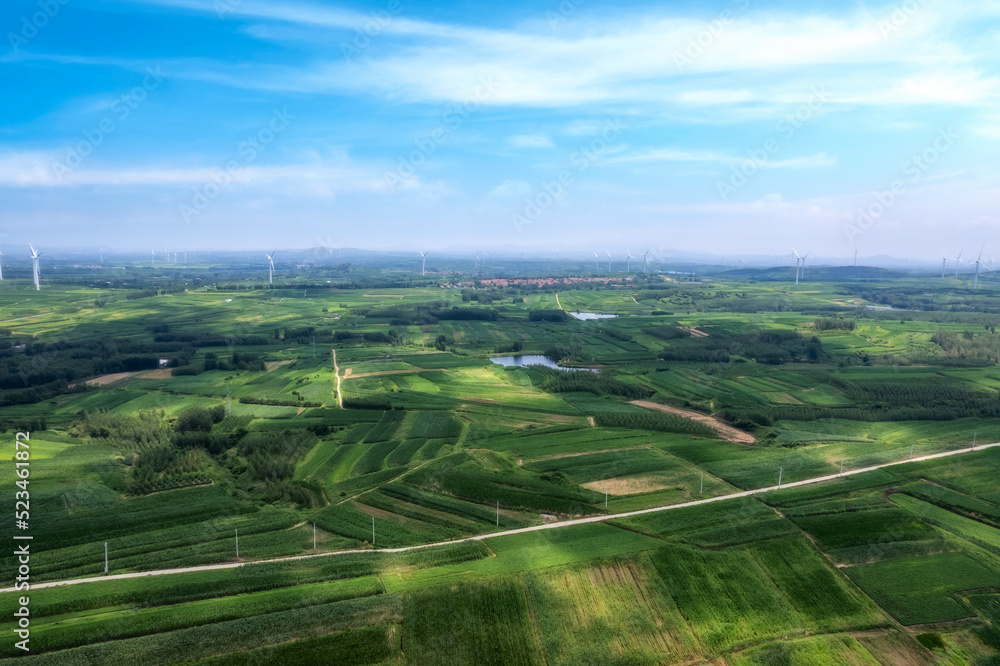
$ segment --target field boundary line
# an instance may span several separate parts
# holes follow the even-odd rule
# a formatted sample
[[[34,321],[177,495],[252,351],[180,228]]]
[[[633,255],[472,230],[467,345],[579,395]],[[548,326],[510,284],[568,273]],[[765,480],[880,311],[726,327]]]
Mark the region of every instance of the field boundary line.
[[[526,533],[608,521],[746,497],[775,491],[820,483],[889,467],[919,462],[1000,447],[1000,441],[974,447],[959,449],[866,467],[818,477],[698,500],[608,515],[595,516],[478,535],[449,541],[392,548],[373,548],[338,551],[243,562],[233,562],[184,568],[164,569],[31,584],[32,589],[151,576],[228,569],[259,564],[275,563],[359,553],[398,553],[515,535]],[[14,587],[0,589],[0,593],[14,592]]]

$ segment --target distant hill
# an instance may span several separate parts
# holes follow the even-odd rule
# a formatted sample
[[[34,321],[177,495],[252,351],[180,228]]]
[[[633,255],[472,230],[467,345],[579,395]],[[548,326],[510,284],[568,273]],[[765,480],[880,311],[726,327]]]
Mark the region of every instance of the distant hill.
[[[809,281],[839,281],[857,279],[881,279],[907,277],[907,273],[878,267],[860,266],[839,266],[837,267],[807,267],[804,280]],[[749,279],[761,281],[787,281],[794,280],[794,267],[782,266],[781,267],[732,269],[715,273],[705,272],[709,275],[734,279]]]

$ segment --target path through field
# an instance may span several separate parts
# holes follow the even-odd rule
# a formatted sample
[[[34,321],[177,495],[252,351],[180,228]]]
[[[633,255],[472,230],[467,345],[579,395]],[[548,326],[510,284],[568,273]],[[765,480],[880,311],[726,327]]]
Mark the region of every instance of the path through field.
[[[561,310],[563,309],[559,300],[559,296],[557,292],[555,295],[557,306],[557,308]]]
[[[608,515],[596,516],[479,535],[450,541],[395,548],[359,549],[241,562],[237,562],[171,569],[165,569],[32,584],[32,589],[150,576],[227,569],[273,562],[282,562],[366,552],[396,553],[501,537],[537,531],[561,528],[683,508],[751,496],[787,488],[804,486],[893,466],[947,457],[996,447],[1000,446],[1000,441],[971,448],[960,449],[862,468],[845,471],[841,474],[834,474],[793,482],[682,503]],[[0,593],[13,592],[15,588],[3,588]]]
[[[333,363],[337,387],[336,385],[337,400],[339,408],[343,409],[341,385],[341,378],[339,372],[339,367],[337,364],[336,349],[331,349]]]
[[[751,444],[755,443],[754,437],[750,434],[728,425],[711,416],[658,403],[647,401],[637,400],[630,403],[638,406],[679,416],[701,422],[713,429],[724,439],[734,442]]]

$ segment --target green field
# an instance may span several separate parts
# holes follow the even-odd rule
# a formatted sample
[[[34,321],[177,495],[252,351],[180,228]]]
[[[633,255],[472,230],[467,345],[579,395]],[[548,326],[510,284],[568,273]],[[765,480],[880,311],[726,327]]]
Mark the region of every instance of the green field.
[[[614,514],[697,501],[844,471],[1000,441],[1000,339],[993,331],[993,284],[974,294],[953,285],[905,315],[864,309],[867,296],[906,307],[923,292],[908,278],[790,284],[715,277],[698,280],[639,274],[606,282],[482,283],[444,289],[432,280],[402,282],[389,270],[364,268],[350,277],[303,272],[293,288],[250,284],[234,272],[193,283],[181,272],[156,291],[54,285],[30,298],[0,282],[0,355],[0,425],[8,442],[0,484],[16,491],[14,431],[30,431],[31,575],[35,583],[103,575],[105,542],[110,575],[219,564],[247,566],[40,588],[31,593],[32,654],[4,645],[0,663],[110,663],[567,664],[992,663],[1000,644],[993,631],[1000,571],[1000,448],[904,464],[817,484],[628,517]],[[565,369],[502,366],[490,359],[511,354],[546,355]],[[8,593],[0,630],[11,636],[16,598]],[[560,310],[615,314],[613,319],[581,322]],[[6,556],[0,568],[13,581],[18,563]],[[553,528],[497,536],[498,532],[543,526]],[[44,359],[46,373],[35,373],[30,358]]]

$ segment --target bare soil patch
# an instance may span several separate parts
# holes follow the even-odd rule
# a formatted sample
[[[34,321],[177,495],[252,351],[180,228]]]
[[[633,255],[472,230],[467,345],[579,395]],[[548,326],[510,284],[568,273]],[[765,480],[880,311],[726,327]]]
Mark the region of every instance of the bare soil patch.
[[[704,423],[717,432],[723,439],[734,442],[750,444],[755,443],[754,436],[726,424],[713,417],[695,412],[653,402],[640,400],[629,403],[642,407],[672,414]]]
[[[708,333],[700,329],[695,326],[685,327],[681,326],[680,328],[687,331],[693,335],[697,337],[709,337]]]
[[[640,449],[648,449],[652,446],[648,444],[647,445],[597,450],[591,450],[579,452],[548,455],[533,459],[535,461],[543,461],[597,454],[620,451],[624,451]]]
[[[143,372],[137,376],[146,379],[167,379],[172,377],[170,369],[166,368],[157,369]]]
[[[367,373],[352,374],[349,367],[345,372],[344,379],[355,378],[359,378],[377,376],[403,374],[415,374],[423,372],[442,372],[446,370],[442,368],[432,369],[421,369],[417,368],[413,369],[398,370],[382,371]]]
[[[598,492],[603,492],[607,491],[609,495],[626,495],[656,491],[676,487],[676,481],[669,479],[657,474],[640,475],[623,477],[595,481],[582,484],[586,488]]]
[[[132,372],[125,372],[109,374],[86,380],[84,383],[89,386],[102,386],[111,384],[131,376],[138,374],[139,371],[134,371]]]

